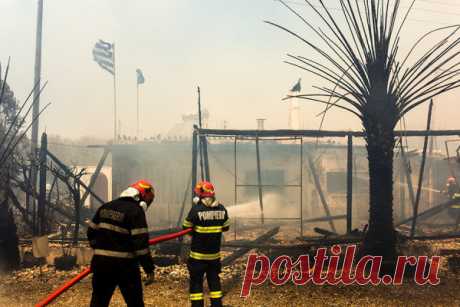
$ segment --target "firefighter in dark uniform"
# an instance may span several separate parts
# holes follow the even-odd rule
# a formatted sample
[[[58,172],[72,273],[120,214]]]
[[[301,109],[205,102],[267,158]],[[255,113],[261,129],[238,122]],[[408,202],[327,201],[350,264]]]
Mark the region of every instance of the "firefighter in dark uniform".
[[[91,301],[91,307],[109,306],[114,290],[118,286],[125,301],[129,307],[135,307],[144,306],[142,285],[139,267],[139,262],[147,276],[146,285],[154,282],[154,266],[148,243],[149,237],[145,211],[154,200],[154,187],[147,181],[141,180],[132,185],[127,189],[116,199],[101,206],[89,224],[87,236],[94,253],[91,265],[93,276],[92,282],[93,290]]]
[[[194,191],[196,196],[194,199],[194,204],[191,209],[183,224],[183,228],[193,228],[192,237],[191,248],[187,266],[189,271],[190,279],[190,298],[192,307],[204,306],[203,281],[205,274],[210,292],[211,306],[222,306],[222,294],[219,273],[221,272],[220,251],[222,232],[228,231],[230,223],[227,211],[224,206],[215,199],[215,195],[214,186],[208,182],[201,182],[196,185]]]

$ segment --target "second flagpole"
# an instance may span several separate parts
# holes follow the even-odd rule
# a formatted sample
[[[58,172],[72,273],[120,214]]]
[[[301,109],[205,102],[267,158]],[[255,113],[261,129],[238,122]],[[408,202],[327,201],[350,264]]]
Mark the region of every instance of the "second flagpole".
[[[118,141],[118,139],[117,134],[118,136],[117,127],[117,97],[116,78],[116,71],[115,52],[115,43],[112,44],[113,58],[113,63],[114,67],[113,80],[114,100],[114,137],[113,142],[115,145]]]

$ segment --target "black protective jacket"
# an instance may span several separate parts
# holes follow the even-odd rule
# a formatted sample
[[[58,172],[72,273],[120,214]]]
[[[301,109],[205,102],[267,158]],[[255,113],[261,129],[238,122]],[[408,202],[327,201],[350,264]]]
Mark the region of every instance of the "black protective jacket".
[[[153,261],[150,252],[148,243],[149,237],[145,213],[139,203],[133,199],[128,198],[119,198],[105,204],[99,208],[89,225],[87,235],[90,245],[94,250],[95,257],[109,257],[112,259],[118,259],[123,263],[140,263],[146,273],[151,273],[154,269]],[[121,267],[113,269],[123,269]]]
[[[190,258],[201,260],[211,260],[220,259],[220,252],[222,233],[229,230],[230,222],[227,211],[223,205],[217,202],[214,206],[206,206],[201,201],[194,205],[193,205],[183,224],[183,228],[188,228],[193,227],[191,249],[190,254]]]

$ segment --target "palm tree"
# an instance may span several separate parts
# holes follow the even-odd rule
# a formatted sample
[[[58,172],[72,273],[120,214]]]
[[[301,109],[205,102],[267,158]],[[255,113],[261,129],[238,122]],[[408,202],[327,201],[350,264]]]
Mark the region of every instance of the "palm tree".
[[[405,55],[400,57],[400,34],[415,1],[411,5],[404,15],[400,14],[400,0],[339,0],[343,22],[339,24],[337,20],[322,0],[305,0],[306,5],[310,7],[321,20],[322,28],[315,26],[286,3],[280,0],[282,4],[301,20],[315,35],[325,47],[323,49],[312,41],[278,24],[268,21],[266,22],[288,33],[303,42],[324,60],[323,62],[289,54],[286,62],[320,77],[328,86],[316,87],[317,93],[291,96],[325,104],[327,109],[334,107],[352,113],[360,119],[366,136],[370,183],[370,209],[369,226],[361,248],[362,254],[382,255],[388,264],[396,257],[396,239],[393,222],[393,159],[395,143],[394,131],[397,124],[407,113],[436,96],[460,86],[459,69],[459,25],[435,29],[421,37]],[[422,43],[436,34],[442,34],[440,38],[418,58],[414,54],[418,52]]]

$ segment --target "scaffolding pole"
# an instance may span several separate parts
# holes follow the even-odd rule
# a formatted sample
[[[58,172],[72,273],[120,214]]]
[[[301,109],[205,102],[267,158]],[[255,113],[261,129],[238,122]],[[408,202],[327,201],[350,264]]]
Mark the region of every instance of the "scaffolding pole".
[[[261,221],[263,225],[264,223],[264,214],[263,201],[262,182],[261,172],[260,157],[259,139],[260,138],[256,137],[256,149],[257,169],[258,189],[259,198],[259,202],[261,213]]]

